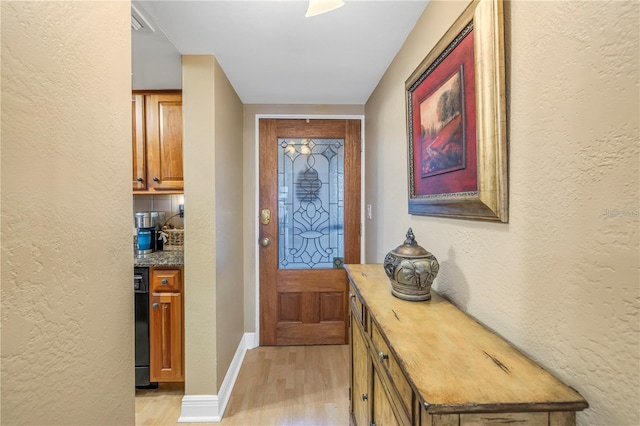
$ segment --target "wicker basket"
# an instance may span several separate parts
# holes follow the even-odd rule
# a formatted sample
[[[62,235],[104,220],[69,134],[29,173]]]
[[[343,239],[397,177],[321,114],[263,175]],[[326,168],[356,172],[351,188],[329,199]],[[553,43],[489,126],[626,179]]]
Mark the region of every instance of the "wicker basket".
[[[168,251],[180,251],[184,250],[184,229],[163,229],[163,233],[164,232],[168,235],[167,240],[163,247],[163,250]]]

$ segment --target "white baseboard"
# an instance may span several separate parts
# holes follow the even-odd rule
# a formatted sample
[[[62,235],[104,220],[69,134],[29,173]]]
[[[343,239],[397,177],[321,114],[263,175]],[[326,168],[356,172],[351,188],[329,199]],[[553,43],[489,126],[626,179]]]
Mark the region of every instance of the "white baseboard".
[[[177,422],[193,423],[204,422],[220,422],[229,399],[234,385],[241,367],[246,351],[254,348],[258,346],[256,340],[256,333],[245,333],[242,338],[235,353],[229,368],[217,395],[185,395],[182,400],[181,414]]]
[[[219,402],[218,395],[185,395],[182,400],[181,414],[177,421],[186,423],[209,422],[220,422],[223,414],[219,409]]]
[[[248,332],[243,335],[243,342],[247,350],[253,349],[259,346],[259,343],[257,337],[257,333],[253,332],[250,333]]]

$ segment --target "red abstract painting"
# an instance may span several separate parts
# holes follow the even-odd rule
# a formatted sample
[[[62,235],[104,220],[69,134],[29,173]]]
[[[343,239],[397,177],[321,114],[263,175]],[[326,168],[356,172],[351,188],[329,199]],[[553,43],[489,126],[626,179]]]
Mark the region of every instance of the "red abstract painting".
[[[474,43],[473,31],[471,29],[433,69],[429,69],[413,90],[411,99],[412,119],[411,123],[413,159],[413,184],[415,196],[433,195],[477,191],[477,164],[475,104]]]

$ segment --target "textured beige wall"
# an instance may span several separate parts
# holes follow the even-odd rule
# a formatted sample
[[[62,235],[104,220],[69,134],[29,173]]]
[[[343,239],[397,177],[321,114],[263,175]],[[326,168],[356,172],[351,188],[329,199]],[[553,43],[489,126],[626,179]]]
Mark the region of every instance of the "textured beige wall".
[[[2,63],[2,8],[0,4],[0,68]],[[2,422],[2,406],[1,401],[2,389],[1,370],[0,373],[0,425]],[[0,189],[2,186],[1,171],[2,169],[1,164],[2,154],[1,156],[2,149],[0,149]],[[0,106],[1,108],[2,96],[2,78],[0,78]],[[0,277],[2,277],[2,267],[3,263],[2,261],[1,250],[0,251]],[[0,318],[1,318],[2,293],[0,285]],[[1,326],[2,323],[0,319],[0,348],[2,347],[1,331],[2,327]],[[1,190],[0,193],[0,213],[2,210],[2,201]],[[2,145],[2,133],[0,130],[0,148]],[[0,128],[2,124],[2,114],[0,111]],[[0,354],[0,371],[1,369],[1,352]],[[0,229],[2,222],[0,219]]]
[[[131,247],[131,114],[130,2],[1,2],[2,17],[2,162],[1,166],[2,248],[2,298],[1,399],[3,424],[90,425],[134,425],[132,253],[117,248]]]
[[[259,208],[256,204],[256,174],[258,170],[256,155],[256,115],[263,115],[349,115],[360,116],[364,114],[364,106],[360,105],[277,105],[245,104],[244,109],[244,119],[243,184],[243,197],[244,213],[243,217],[244,241],[243,251],[244,255],[244,329],[248,332],[255,332],[256,318],[256,249],[258,242],[256,231],[256,223],[258,219],[258,212]]]
[[[216,378],[216,247],[215,150],[215,60],[213,56],[188,55],[182,57],[183,95],[183,152],[185,167],[184,179],[185,215],[185,301],[185,394],[190,395],[217,395]]]
[[[220,388],[244,332],[243,315],[243,258],[242,199],[243,195],[242,184],[243,172],[242,168],[243,136],[243,105],[217,61],[215,61],[215,128],[216,220],[216,291],[217,351],[217,367],[218,389]]]
[[[238,182],[242,182],[242,126],[243,108],[241,102],[215,58],[209,55],[187,55],[182,58],[183,90],[184,144],[185,172],[185,308],[186,395],[212,395],[217,394],[243,334],[242,239],[242,195]]]
[[[407,228],[412,226],[418,242],[435,254],[442,267],[435,286],[462,308],[502,335],[589,400],[591,408],[577,415],[579,425],[640,425],[639,328],[639,141],[639,2],[545,2],[513,1],[506,10],[509,105],[510,224],[498,224],[408,215],[404,82],[466,5],[460,2],[431,1],[408,39],[366,105],[366,203],[372,204],[374,219],[366,222],[368,262],[381,262],[386,252],[402,242]]]

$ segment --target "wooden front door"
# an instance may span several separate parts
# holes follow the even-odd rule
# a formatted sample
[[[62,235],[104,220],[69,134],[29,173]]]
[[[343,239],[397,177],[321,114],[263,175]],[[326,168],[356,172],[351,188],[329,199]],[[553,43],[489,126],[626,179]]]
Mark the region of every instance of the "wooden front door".
[[[260,345],[275,345],[346,344],[348,337],[348,279],[342,264],[347,263],[360,263],[360,254],[361,124],[359,120],[260,119],[259,124],[259,174],[260,312]]]

